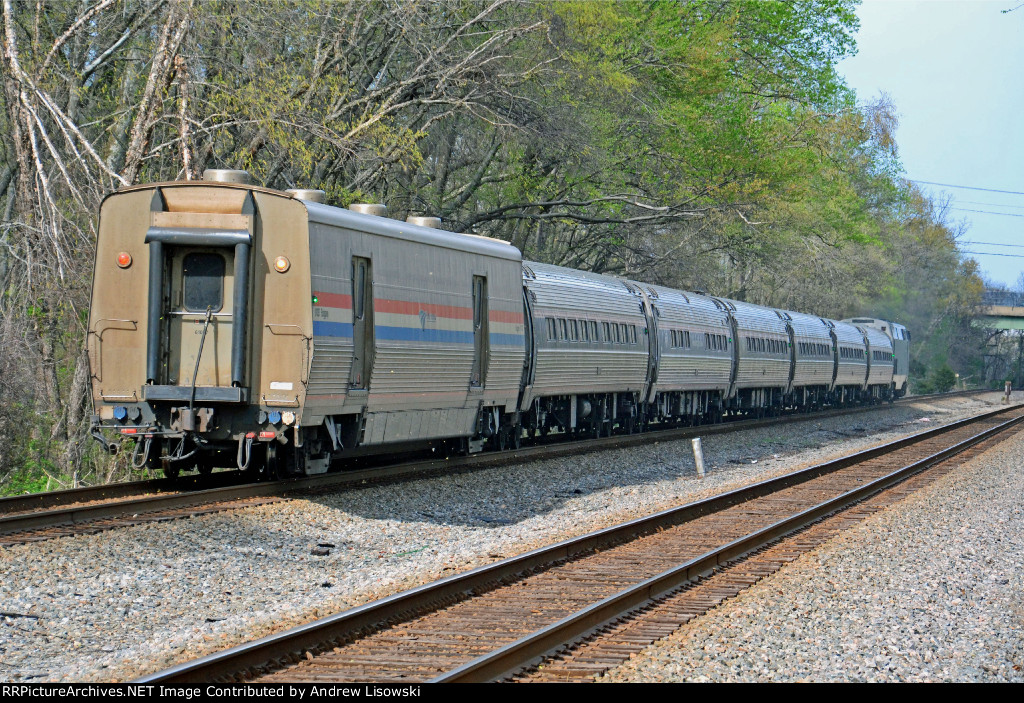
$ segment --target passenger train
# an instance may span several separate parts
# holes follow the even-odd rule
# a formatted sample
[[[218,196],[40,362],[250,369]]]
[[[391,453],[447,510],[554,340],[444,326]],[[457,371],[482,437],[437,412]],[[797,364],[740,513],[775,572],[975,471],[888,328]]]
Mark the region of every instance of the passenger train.
[[[166,474],[230,466],[282,476],[322,473],[343,457],[439,445],[462,452],[519,446],[523,438],[555,432],[593,437],[654,427],[717,422],[725,415],[755,415],[892,399],[906,393],[910,334],[903,325],[872,318],[836,320],[529,261],[506,241],[442,231],[436,218],[389,219],[381,206],[331,207],[319,191],[279,191],[251,185],[245,171],[206,171],[203,179],[132,186],[108,195],[101,205],[88,343],[94,404],[93,435],[112,452],[131,437],[136,466],[161,467]]]

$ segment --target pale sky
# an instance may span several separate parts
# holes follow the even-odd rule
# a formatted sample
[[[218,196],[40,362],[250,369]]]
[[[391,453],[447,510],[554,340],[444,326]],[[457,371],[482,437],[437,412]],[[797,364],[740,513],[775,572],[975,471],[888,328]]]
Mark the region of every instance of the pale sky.
[[[857,12],[862,25],[857,37],[858,55],[839,63],[839,69],[863,103],[885,92],[891,97],[900,118],[897,140],[906,176],[935,198],[952,197],[947,221],[966,224],[959,248],[979,261],[984,275],[993,282],[1015,287],[1024,265],[1024,0],[864,0]],[[989,189],[974,190],[954,186]]]

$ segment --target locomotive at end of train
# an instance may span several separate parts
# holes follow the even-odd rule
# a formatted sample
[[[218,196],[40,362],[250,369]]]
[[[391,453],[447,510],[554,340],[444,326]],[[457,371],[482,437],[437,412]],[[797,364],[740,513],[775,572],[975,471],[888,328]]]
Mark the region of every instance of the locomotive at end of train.
[[[94,407],[93,435],[112,453],[129,439],[135,467],[162,468],[167,475],[229,466],[280,477],[324,473],[335,459],[433,446],[460,453],[518,446],[523,437],[554,432],[590,436],[720,420],[724,414],[762,415],[797,408],[889,400],[906,392],[910,334],[901,325],[869,317],[839,321],[522,260],[520,251],[504,241],[442,231],[436,218],[389,219],[383,206],[356,205],[347,210],[324,204],[322,191],[277,191],[252,185],[246,172],[211,170],[200,180],[125,187],[102,201],[88,339]]]

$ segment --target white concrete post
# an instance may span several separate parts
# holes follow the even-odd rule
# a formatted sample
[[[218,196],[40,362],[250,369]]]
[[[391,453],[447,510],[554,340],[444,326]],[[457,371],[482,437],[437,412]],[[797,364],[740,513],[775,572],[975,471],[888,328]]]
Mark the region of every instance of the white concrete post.
[[[698,437],[692,440],[692,444],[697,474],[699,478],[703,478],[705,475],[705,467],[701,443],[701,439]]]

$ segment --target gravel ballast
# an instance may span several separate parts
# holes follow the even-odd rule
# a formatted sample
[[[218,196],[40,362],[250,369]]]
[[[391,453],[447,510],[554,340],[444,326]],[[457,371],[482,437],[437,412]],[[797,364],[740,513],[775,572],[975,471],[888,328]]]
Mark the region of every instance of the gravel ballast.
[[[506,556],[780,474],[989,409],[998,402],[997,394],[880,408],[866,413],[706,437],[703,443],[708,477],[696,479],[689,441],[656,442],[640,447],[369,488],[308,500],[300,500],[1,549],[0,553],[0,681],[104,681],[129,679]]]
[[[639,654],[601,678],[603,682],[898,681],[1024,682],[1024,547],[1024,433],[1020,433],[892,507],[838,536]]]

